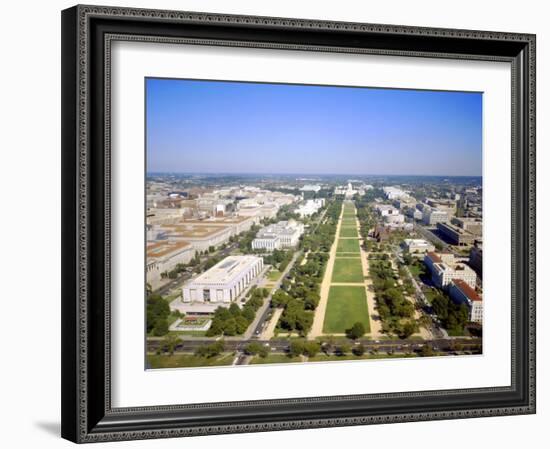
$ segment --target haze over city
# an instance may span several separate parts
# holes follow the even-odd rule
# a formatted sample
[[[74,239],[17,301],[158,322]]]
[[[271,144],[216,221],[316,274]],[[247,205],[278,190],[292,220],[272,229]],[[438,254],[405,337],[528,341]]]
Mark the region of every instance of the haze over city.
[[[478,93],[270,84],[162,79],[149,78],[146,82],[147,108],[147,172],[218,173],[292,173],[309,174],[482,176],[482,94]]]

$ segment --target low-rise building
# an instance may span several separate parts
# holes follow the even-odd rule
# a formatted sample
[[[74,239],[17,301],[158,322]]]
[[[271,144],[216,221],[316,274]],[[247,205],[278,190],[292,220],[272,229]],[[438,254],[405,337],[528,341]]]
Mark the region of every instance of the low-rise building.
[[[449,220],[448,214],[446,211],[435,209],[428,207],[423,207],[423,215],[422,217],[424,224],[431,226],[438,224],[436,223],[445,222]]]
[[[465,246],[473,244],[475,237],[473,234],[459,227],[449,223],[438,222],[437,225],[437,229],[451,244],[459,246]]]
[[[297,208],[295,212],[302,217],[310,216],[317,212],[325,205],[325,201],[322,197],[317,199],[310,199],[306,201],[306,203]]]
[[[393,224],[400,224],[405,222],[405,216],[402,214],[397,213],[399,214],[391,214],[384,216],[384,220],[386,223]]]
[[[193,247],[189,242],[181,241],[159,240],[161,241],[149,242],[146,249],[146,279],[153,289],[157,288],[161,283],[162,277],[162,273],[167,273],[173,270],[177,264],[184,264],[189,262],[195,255],[195,251]]]
[[[482,220],[478,218],[468,217],[454,217],[451,219],[451,223],[459,228],[476,236],[482,236]]]
[[[316,193],[320,191],[321,189],[321,185],[307,184],[300,188],[301,191],[308,192],[314,192]]]
[[[432,276],[432,280],[437,287],[443,289],[447,289],[448,286],[453,279],[461,279],[472,288],[475,288],[477,277],[476,272],[463,263],[459,262],[455,262],[453,254],[437,254],[433,252],[427,252],[424,258],[424,262],[430,271]]]
[[[399,198],[408,196],[408,194],[404,191],[397,187],[391,186],[387,186],[389,187],[383,187],[383,190],[385,194],[387,199],[392,200]]]
[[[483,264],[482,262],[483,250],[483,246],[482,241],[478,239],[474,241],[474,246],[470,249],[469,262],[470,266],[475,270],[480,277],[482,276],[482,268]]]
[[[418,255],[422,255],[428,252],[433,252],[435,248],[433,244],[432,244],[426,240],[422,239],[405,239],[403,242],[403,247],[409,254],[413,255],[417,254]]]
[[[399,215],[400,211],[396,208],[391,205],[385,204],[379,204],[374,207],[374,208],[382,218],[389,216],[395,215]]]
[[[469,313],[469,321],[478,323],[482,323],[483,319],[483,302],[481,296],[469,285],[464,281],[460,279],[453,279],[449,286],[449,296],[456,304],[464,304],[468,307]]]
[[[208,270],[186,284],[184,286],[182,290],[183,303],[197,302],[204,303],[228,304],[237,300],[252,282],[263,270],[263,259],[259,257],[247,255],[245,256],[230,256],[221,261]]]
[[[282,221],[276,224],[270,225],[258,231],[256,237],[252,242],[252,248],[258,250],[264,250],[271,251],[275,249],[294,247],[297,246],[300,237],[304,231],[304,224],[293,220],[288,221]]]
[[[183,222],[173,225],[162,225],[161,227],[168,238],[172,240],[185,241],[192,244],[193,248],[197,251],[203,251],[207,250],[212,246],[216,247],[228,241],[232,234],[232,229],[230,226],[214,225],[209,225],[201,223]]]

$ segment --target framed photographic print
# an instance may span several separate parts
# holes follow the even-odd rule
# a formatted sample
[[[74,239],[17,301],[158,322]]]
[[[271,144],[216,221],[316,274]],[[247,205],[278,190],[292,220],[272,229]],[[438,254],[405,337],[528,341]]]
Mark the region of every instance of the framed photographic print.
[[[76,443],[535,413],[535,35],[474,31],[75,5],[62,12],[62,183],[63,187],[62,370],[62,436]]]

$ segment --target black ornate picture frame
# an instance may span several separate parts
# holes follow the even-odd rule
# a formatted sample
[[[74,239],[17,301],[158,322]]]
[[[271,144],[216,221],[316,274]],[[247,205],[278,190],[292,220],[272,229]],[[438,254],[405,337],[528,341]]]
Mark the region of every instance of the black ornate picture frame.
[[[62,436],[74,442],[90,442],[371,424],[535,413],[535,35],[525,34],[322,21],[91,6],[75,6],[62,13]],[[162,43],[186,43],[273,49],[408,56],[455,59],[503,61],[511,63],[512,71],[512,174],[512,323],[511,386],[506,387],[341,396],[130,408],[113,408],[111,404],[110,229],[110,45],[115,40],[133,40]]]

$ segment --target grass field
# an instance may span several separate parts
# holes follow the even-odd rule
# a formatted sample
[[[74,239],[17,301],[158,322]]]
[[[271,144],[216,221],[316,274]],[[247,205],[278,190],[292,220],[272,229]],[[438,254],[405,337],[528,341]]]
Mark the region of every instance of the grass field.
[[[268,273],[267,278],[271,281],[277,281],[280,277],[282,273],[278,270],[273,270],[273,269]]]
[[[342,218],[342,225],[349,225],[356,224],[356,217],[353,215],[344,215]]]
[[[194,355],[188,354],[159,355],[153,354],[148,354],[147,359],[151,368],[166,368],[189,367],[216,366],[220,366],[231,365],[234,357],[233,353],[225,353],[218,356],[209,358],[203,357],[198,357]]]
[[[355,226],[351,227],[341,227],[340,230],[340,237],[356,237],[357,239],[358,235],[357,229]]]
[[[375,359],[394,358],[406,358],[417,357],[417,354],[413,353],[409,354],[389,354],[385,353],[375,354],[366,353],[360,356],[352,354],[338,355],[328,355],[321,353],[313,357],[308,359],[308,362],[317,362],[338,361],[361,360]]]
[[[260,364],[281,363],[294,363],[303,361],[300,357],[290,357],[284,354],[269,354],[267,357],[263,358],[259,356],[254,356],[250,362],[250,364]]]
[[[335,261],[332,278],[332,282],[363,282],[364,278],[362,271],[361,258],[340,258],[336,257]]]
[[[360,252],[359,241],[358,239],[339,239],[338,242],[337,247],[337,251],[338,253],[342,252],[351,253],[358,253]]]
[[[339,333],[343,333],[348,329],[356,322],[362,322],[368,334],[370,331],[370,327],[365,289],[364,287],[346,286],[333,286],[330,288],[323,329],[324,334]]]

